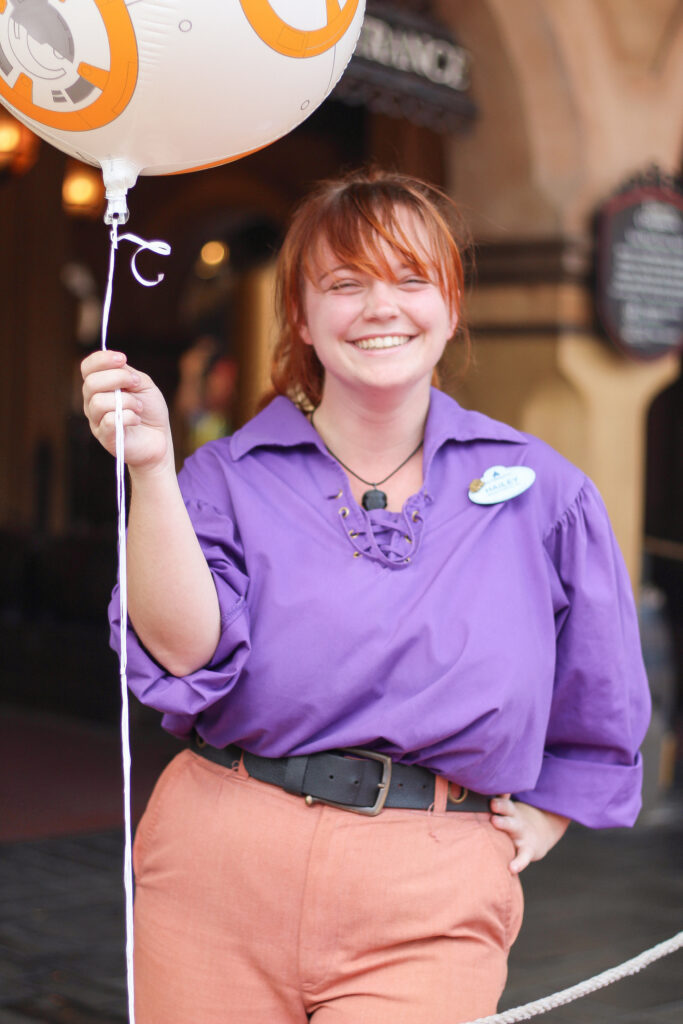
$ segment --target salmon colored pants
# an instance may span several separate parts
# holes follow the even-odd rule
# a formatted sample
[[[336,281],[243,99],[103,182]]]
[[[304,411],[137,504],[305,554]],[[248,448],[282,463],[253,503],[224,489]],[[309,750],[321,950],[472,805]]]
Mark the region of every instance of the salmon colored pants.
[[[135,979],[137,1024],[322,1024],[456,1024],[493,1013],[506,980],[508,951],[522,923],[521,883],[507,869],[514,852],[510,838],[492,826],[486,813],[445,812],[447,783],[438,779],[434,806],[429,811],[388,809],[373,818],[318,804],[309,807],[303,799],[248,777],[241,764],[225,769],[188,750],[178,755],[161,775],[135,839]]]

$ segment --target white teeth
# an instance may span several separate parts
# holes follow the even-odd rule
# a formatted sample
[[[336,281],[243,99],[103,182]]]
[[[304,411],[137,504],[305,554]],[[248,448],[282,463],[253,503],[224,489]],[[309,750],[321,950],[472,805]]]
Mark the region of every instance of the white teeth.
[[[363,339],[352,343],[357,347],[363,349],[381,349],[402,346],[411,340],[410,336],[400,335],[402,336],[383,336]]]

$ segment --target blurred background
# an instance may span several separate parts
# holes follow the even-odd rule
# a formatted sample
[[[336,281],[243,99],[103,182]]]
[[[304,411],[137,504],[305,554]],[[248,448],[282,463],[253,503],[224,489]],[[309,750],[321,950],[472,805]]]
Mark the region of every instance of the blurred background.
[[[443,384],[460,402],[544,438],[593,477],[603,494],[636,591],[655,714],[645,746],[646,782],[642,827],[663,836],[680,793],[682,750],[683,610],[683,385],[680,352],[683,341],[683,2],[675,0],[368,0],[364,30],[348,70],[328,100],[287,138],[235,163],[188,175],[141,178],[129,198],[131,232],[171,243],[172,256],[140,255],[141,272],[166,278],[156,289],[143,289],[132,279],[123,250],[117,268],[109,343],[159,382],[170,404],[179,462],[204,441],[230,432],[250,418],[268,382],[274,258],[291,210],[316,180],[370,162],[416,174],[445,188],[459,203],[475,244],[467,306],[475,347],[475,364],[461,381],[456,358],[444,366]],[[108,648],[105,610],[116,568],[114,465],[93,440],[81,412],[79,361],[98,344],[109,244],[100,175],[40,141],[0,108],[0,711],[0,834],[12,864],[28,863],[43,839],[67,843],[57,862],[90,863],[117,848],[121,817],[117,725],[120,704],[116,658]],[[81,1017],[65,997],[30,1013],[25,958],[17,953],[27,921],[16,899],[0,936],[13,1002],[0,1009],[0,1020],[119,1020],[114,1009]],[[134,814],[139,815],[157,772],[177,747],[160,733],[156,714],[133,705]],[[87,857],[67,841],[87,835]],[[618,1019],[669,1021],[648,1011],[648,1016]]]

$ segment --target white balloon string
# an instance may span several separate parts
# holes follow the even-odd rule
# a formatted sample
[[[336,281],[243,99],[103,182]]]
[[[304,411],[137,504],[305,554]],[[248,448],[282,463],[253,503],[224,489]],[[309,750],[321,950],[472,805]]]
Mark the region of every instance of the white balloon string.
[[[116,478],[118,521],[119,597],[120,615],[120,677],[121,699],[121,734],[123,781],[124,830],[125,836],[123,873],[125,901],[126,964],[127,976],[128,1008],[130,1024],[135,1024],[134,1003],[134,975],[133,962],[134,940],[133,915],[133,893],[131,795],[131,763],[127,674],[127,570],[126,547],[124,441],[122,395],[117,389],[115,416],[116,440]]]
[[[146,241],[133,234],[127,233],[120,236],[120,240],[127,240],[139,246],[136,250],[131,259],[131,270],[137,281],[142,285],[146,287],[153,287],[160,283],[164,278],[163,273],[158,274],[155,280],[148,279],[141,275],[137,268],[136,261],[137,257],[141,251],[149,250],[159,255],[166,256],[170,254],[171,249],[169,244],[160,240]]]
[[[135,1024],[133,956],[134,952],[132,836],[131,793],[131,764],[127,670],[127,572],[126,549],[126,510],[123,405],[121,389],[116,389],[115,397],[116,494],[117,498],[118,528],[120,639],[121,735],[123,782],[124,830],[125,835],[123,876],[125,899],[126,962],[129,1023]],[[116,251],[120,240],[129,240],[139,246],[131,259],[131,269],[136,279],[145,286],[151,287],[163,280],[163,274],[159,274],[156,280],[146,280],[137,270],[135,259],[142,250],[148,249],[160,255],[168,255],[171,250],[167,243],[158,241],[148,242],[130,234],[119,236],[116,216],[112,221],[109,269],[102,318],[101,348],[106,351],[108,326],[112,298]]]
[[[115,265],[115,256],[118,245],[117,226],[116,220],[114,219],[110,233],[110,238],[111,242],[110,249],[108,276],[104,302],[103,307],[101,331],[101,350],[107,350],[107,338],[109,318],[112,298],[113,280]]]
[[[133,888],[131,806],[130,789],[131,765],[127,679],[127,579],[125,517],[125,467],[122,393],[118,388],[115,393],[116,490],[117,502],[120,625],[120,646],[121,732],[123,788],[124,831],[125,835],[123,877],[125,900],[126,963],[127,975],[128,1012],[130,1024],[135,1024],[134,1006],[133,935]],[[108,325],[112,298],[116,251],[118,247],[118,226],[115,218],[109,235],[111,240],[108,279],[103,307],[101,348],[106,351]]]

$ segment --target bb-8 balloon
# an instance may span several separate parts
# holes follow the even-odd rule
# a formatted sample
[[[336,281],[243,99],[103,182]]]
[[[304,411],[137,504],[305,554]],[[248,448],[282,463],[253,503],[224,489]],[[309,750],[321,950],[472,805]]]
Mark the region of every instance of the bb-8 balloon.
[[[140,174],[169,174],[228,162],[268,144],[298,125],[325,99],[340,77],[353,52],[362,22],[366,0],[0,0],[0,101],[37,134],[77,158],[102,167],[110,198],[126,191]]]

